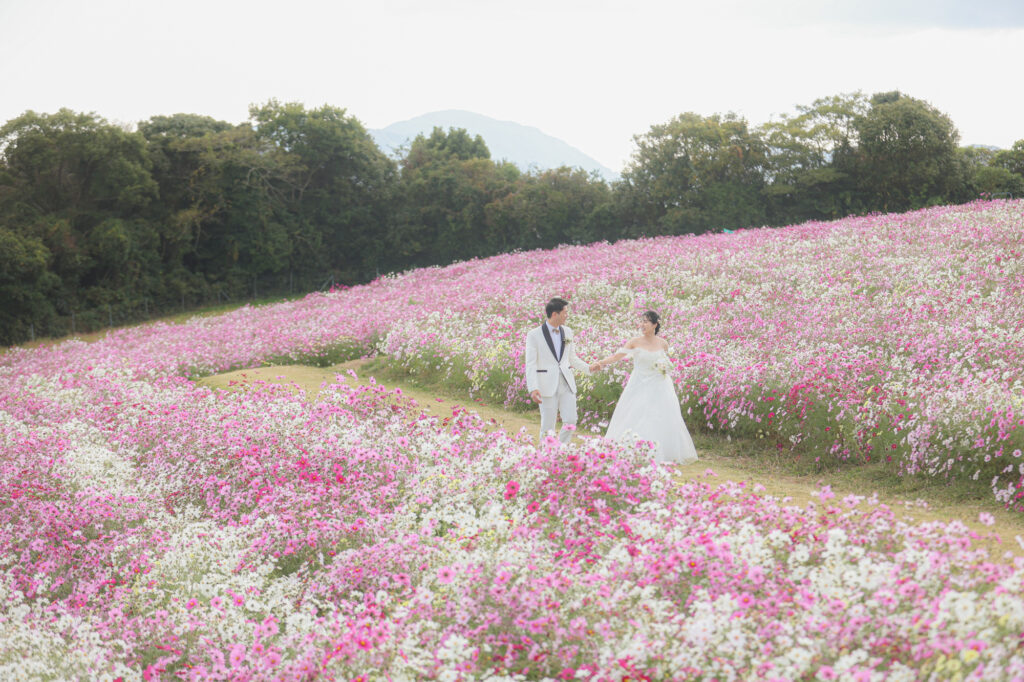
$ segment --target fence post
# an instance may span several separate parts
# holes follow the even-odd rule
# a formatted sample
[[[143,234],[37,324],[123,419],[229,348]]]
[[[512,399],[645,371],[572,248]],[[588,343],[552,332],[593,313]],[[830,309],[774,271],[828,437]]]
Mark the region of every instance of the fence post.
[[[35,340],[34,327],[34,323],[30,323],[30,340],[33,341]]]
[[[148,304],[148,298],[144,298],[144,306],[145,316],[148,320],[149,317]]]

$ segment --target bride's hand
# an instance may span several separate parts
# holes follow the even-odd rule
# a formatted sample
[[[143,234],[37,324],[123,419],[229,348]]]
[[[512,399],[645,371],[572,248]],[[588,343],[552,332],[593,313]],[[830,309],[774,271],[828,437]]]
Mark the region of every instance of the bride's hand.
[[[597,372],[598,371],[602,368],[602,365],[598,362],[594,362],[596,363],[591,364],[589,369],[593,373]]]

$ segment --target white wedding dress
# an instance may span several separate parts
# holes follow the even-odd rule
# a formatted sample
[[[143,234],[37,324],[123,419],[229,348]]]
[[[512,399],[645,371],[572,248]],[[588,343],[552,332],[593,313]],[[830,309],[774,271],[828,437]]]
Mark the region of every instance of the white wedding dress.
[[[657,461],[686,464],[698,460],[694,444],[682,418],[679,401],[671,378],[655,366],[659,359],[669,360],[665,350],[652,351],[640,348],[632,349],[623,348],[616,351],[632,357],[633,370],[616,406],[606,432],[606,437],[621,442],[631,442],[638,439],[655,443],[655,457]]]

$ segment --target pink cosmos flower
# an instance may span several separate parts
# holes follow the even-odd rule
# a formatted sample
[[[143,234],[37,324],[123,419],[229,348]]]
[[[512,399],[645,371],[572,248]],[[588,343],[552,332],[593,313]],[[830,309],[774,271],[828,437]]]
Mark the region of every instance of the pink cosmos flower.
[[[513,480],[508,482],[505,489],[504,498],[508,500],[515,498],[520,488],[519,483]]]
[[[277,619],[272,616],[268,616],[262,623],[260,627],[260,631],[263,636],[271,636],[278,633],[279,629],[277,623]]]
[[[442,566],[437,573],[438,581],[442,584],[450,584],[453,580],[456,574],[452,567],[448,566]]]

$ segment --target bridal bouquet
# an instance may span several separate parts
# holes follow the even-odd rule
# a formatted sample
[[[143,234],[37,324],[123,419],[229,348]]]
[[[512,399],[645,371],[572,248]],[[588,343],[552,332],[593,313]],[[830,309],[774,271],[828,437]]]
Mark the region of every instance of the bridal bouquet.
[[[655,369],[661,372],[663,375],[668,376],[672,368],[672,365],[667,357],[662,356],[657,359],[654,364]]]

